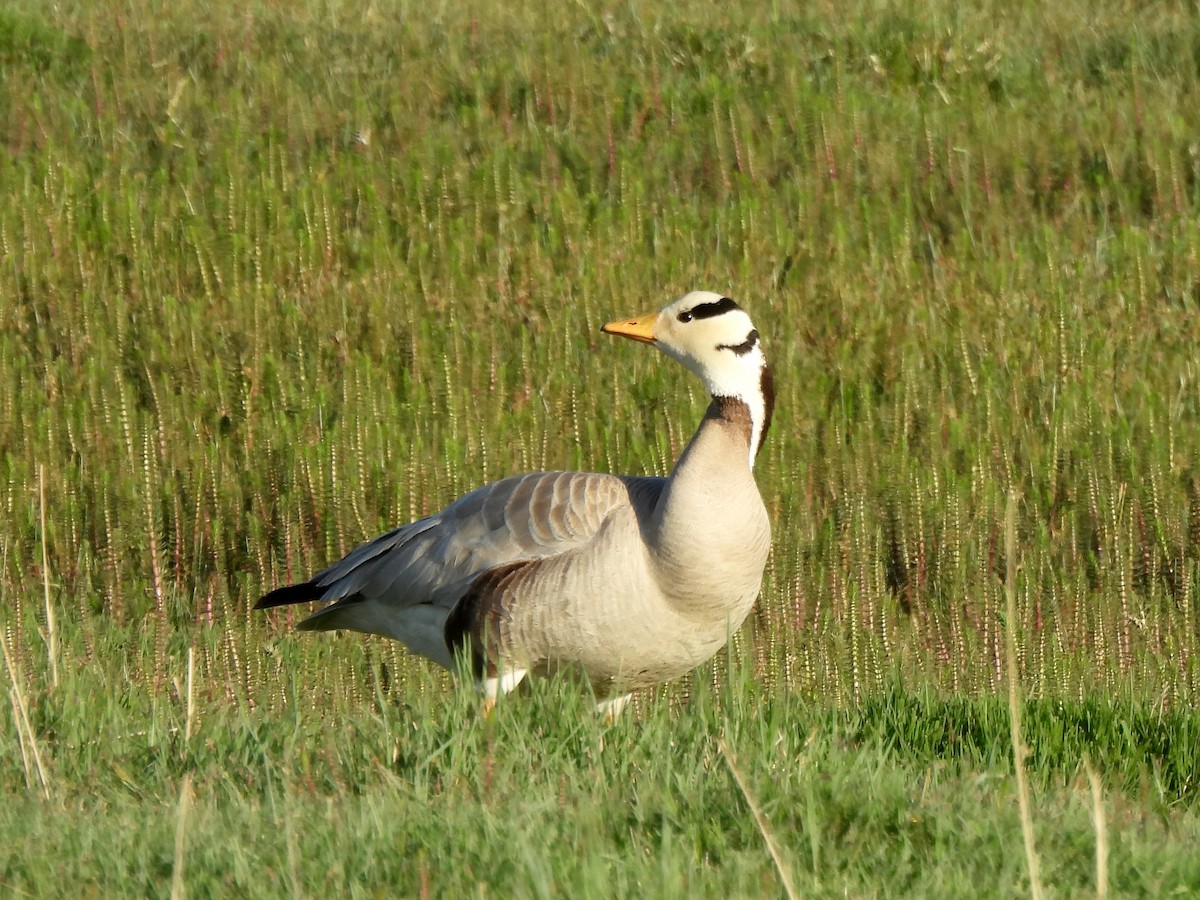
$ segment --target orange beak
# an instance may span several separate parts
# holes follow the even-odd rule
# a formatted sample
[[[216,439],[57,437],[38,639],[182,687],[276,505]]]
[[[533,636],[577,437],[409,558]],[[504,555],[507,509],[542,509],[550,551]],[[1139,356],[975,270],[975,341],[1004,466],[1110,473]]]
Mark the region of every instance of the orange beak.
[[[656,311],[633,318],[619,320],[607,323],[601,328],[602,332],[620,336],[644,343],[655,343],[656,339],[653,330],[660,313]]]

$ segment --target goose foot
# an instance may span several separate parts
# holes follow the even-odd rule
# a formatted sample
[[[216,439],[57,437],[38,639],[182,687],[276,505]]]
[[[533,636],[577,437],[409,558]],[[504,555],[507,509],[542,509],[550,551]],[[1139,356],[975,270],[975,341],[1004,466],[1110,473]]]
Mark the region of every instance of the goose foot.
[[[491,715],[500,696],[511,692],[518,686],[527,674],[527,669],[521,668],[506,669],[500,674],[483,680],[480,686],[484,695],[482,706],[483,714],[486,718]]]
[[[601,701],[596,704],[596,712],[604,718],[605,724],[612,725],[631,699],[632,694],[627,694],[614,697]]]

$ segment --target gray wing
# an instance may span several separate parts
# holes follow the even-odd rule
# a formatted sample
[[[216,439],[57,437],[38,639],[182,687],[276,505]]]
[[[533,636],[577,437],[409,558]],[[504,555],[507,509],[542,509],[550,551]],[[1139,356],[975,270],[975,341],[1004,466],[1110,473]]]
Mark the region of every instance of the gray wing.
[[[345,598],[373,601],[395,610],[428,603],[450,610],[480,573],[511,563],[549,558],[589,542],[616,508],[633,506],[640,520],[649,515],[657,504],[667,479],[652,477],[628,477],[594,473],[550,472],[515,476],[484,486],[462,497],[440,513],[400,527],[358,547],[340,561],[321,571],[308,584],[313,594],[307,599],[338,600]]]

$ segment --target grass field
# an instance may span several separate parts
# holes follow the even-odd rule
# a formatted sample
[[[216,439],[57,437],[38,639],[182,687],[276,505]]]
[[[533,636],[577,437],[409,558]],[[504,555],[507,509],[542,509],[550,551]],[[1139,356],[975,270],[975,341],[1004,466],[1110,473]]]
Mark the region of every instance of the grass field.
[[[842,896],[1025,896],[1038,881],[1053,895],[1165,896],[1200,893],[1200,16],[1187,4],[961,4],[504,4],[174,3],[10,2],[0,9],[0,618],[7,695],[0,718],[0,891],[14,895],[695,896]],[[776,531],[761,603],[728,652],[683,682],[639,695],[627,718],[606,729],[574,686],[551,680],[482,719],[471,692],[384,640],[291,633],[300,611],[250,614],[262,591],[306,575],[389,526],[431,512],[482,481],[540,467],[666,473],[708,402],[690,375],[645,349],[599,335],[601,322],[654,308],[694,287],[727,292],[753,313],[780,386],[775,425],[756,470]],[[1006,695],[1006,627],[1014,636],[1039,876],[1026,864]],[[1015,616],[1005,615],[1005,509],[1016,495]]]

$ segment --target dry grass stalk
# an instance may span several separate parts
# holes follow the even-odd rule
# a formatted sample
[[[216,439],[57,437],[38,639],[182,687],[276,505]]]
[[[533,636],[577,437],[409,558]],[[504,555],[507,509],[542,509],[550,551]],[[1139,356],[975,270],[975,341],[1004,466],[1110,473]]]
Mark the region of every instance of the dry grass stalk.
[[[1005,523],[1006,570],[1005,589],[1006,600],[1005,633],[1006,660],[1012,744],[1021,821],[1032,900],[1041,900],[1043,894],[1040,881],[1038,859],[1035,846],[1029,789],[1024,767],[1027,750],[1023,743],[1021,731],[1020,698],[1015,636],[1016,624],[1016,544],[1015,535],[1016,493],[1009,491]]]
[[[791,880],[790,873],[771,829],[757,802],[736,763],[735,757],[724,741],[719,739],[718,748],[724,757],[738,787],[750,808],[778,873],[786,894],[790,900],[794,900],[799,896]]]
[[[192,645],[188,651],[187,665],[186,692],[185,739],[185,743],[190,743],[194,725],[194,680],[195,658],[195,649]]]
[[[55,613],[50,593],[50,589],[45,510],[45,488],[44,467],[39,464],[38,469],[39,493],[39,516],[41,543],[42,573],[46,622],[46,631],[43,637],[46,643],[52,686],[57,688],[59,681],[58,673],[57,626]]]
[[[191,773],[187,773],[184,777],[181,787],[177,816],[171,892],[171,900],[183,900],[186,896],[184,873],[188,815],[192,802]]]
[[[29,781],[28,759],[32,757],[44,797],[50,799],[49,782],[37,743],[36,736],[29,718],[27,705],[20,684],[20,680],[8,650],[7,642],[0,638],[0,645],[12,686],[11,693],[21,750],[26,769],[26,780]]]
[[[1096,893],[1098,900],[1104,900],[1108,894],[1108,851],[1107,824],[1103,800],[1103,790],[1099,775],[1092,766],[1089,759],[1085,755],[1084,766],[1090,784],[1092,803],[1092,816],[1096,837]]]

